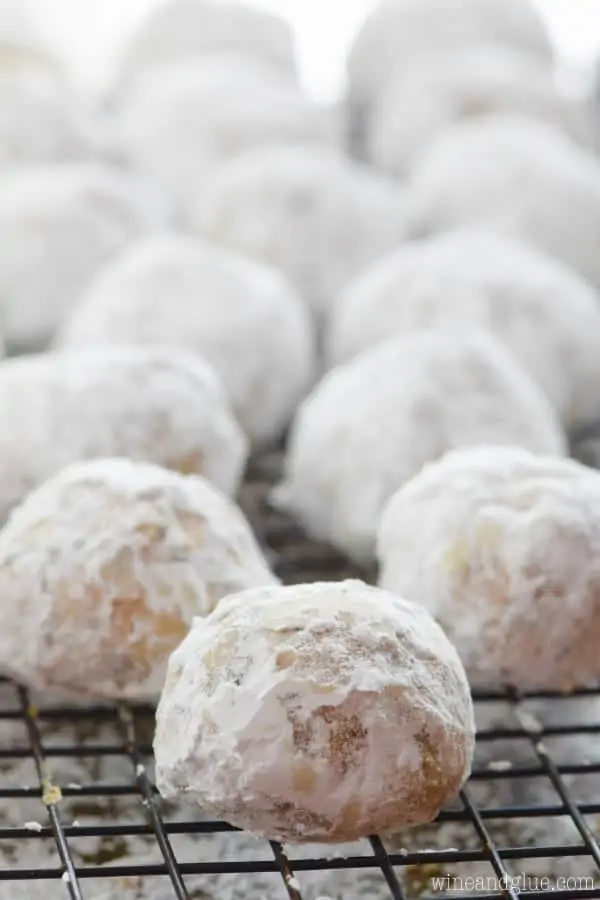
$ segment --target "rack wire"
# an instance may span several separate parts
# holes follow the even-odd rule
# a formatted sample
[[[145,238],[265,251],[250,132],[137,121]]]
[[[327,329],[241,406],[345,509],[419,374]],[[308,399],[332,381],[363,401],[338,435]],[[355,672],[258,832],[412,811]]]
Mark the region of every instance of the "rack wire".
[[[313,900],[315,887],[303,884],[310,874],[372,871],[382,886],[366,896],[363,888],[330,888],[322,900],[379,900],[464,896],[479,900],[547,897],[550,888],[555,899],[600,898],[600,847],[595,820],[600,814],[600,758],[561,757],[552,742],[580,740],[592,752],[600,734],[600,690],[581,690],[567,697],[546,692],[520,694],[512,689],[475,695],[476,707],[486,710],[485,723],[478,732],[478,753],[472,777],[455,804],[441,813],[424,838],[435,846],[424,847],[409,832],[391,840],[374,837],[346,853],[331,856],[331,848],[321,847],[319,852],[258,841],[251,857],[205,859],[208,840],[242,834],[225,823],[212,821],[190,806],[174,814],[157,793],[152,777],[152,708],[143,705],[37,706],[27,690],[6,680],[0,684],[0,734],[21,727],[22,738],[0,740],[0,883],[49,883],[44,897],[89,900],[88,886],[104,881],[119,885],[111,896],[147,900],[150,880],[161,881],[160,900],[222,900],[218,879],[227,876],[243,880],[261,873],[274,879],[266,900]],[[252,463],[241,501],[269,552],[276,572],[287,582],[366,576],[327,548],[307,541],[290,521],[268,507],[267,494],[280,468],[280,454],[274,451]],[[548,876],[525,879],[514,872],[517,865],[569,860],[585,876],[561,880]],[[156,851],[151,863],[123,852],[84,854],[77,848],[84,839],[93,839],[98,846],[122,847],[132,840],[143,840]],[[541,821],[536,842],[511,840],[510,824]],[[14,764],[30,764],[34,778],[26,785],[3,779]],[[461,847],[451,847],[433,838],[447,826],[461,830]],[[35,821],[11,822],[13,805],[37,810]],[[42,844],[46,850],[25,863],[13,849]],[[466,864],[481,874],[459,878],[450,874]],[[556,840],[552,823],[565,822],[567,839]],[[81,760],[89,761],[89,777],[81,782]],[[115,814],[115,805],[127,800],[125,817]],[[188,839],[186,855],[177,847],[180,837]],[[77,810],[85,810],[88,821],[76,821]],[[562,714],[570,703],[582,713]],[[584,778],[584,794],[572,786]],[[494,708],[502,711],[501,717],[488,716]],[[533,783],[542,784],[545,789],[532,791]],[[69,776],[73,766],[80,781]],[[211,894],[211,878],[217,886]]]

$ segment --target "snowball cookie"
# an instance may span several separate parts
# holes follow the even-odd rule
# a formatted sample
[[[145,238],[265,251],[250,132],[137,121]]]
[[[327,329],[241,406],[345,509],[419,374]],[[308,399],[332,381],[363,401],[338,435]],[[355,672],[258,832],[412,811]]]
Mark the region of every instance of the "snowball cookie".
[[[375,164],[397,175],[406,176],[434,139],[459,120],[480,117],[499,112],[517,112],[546,121],[582,140],[585,138],[583,106],[559,93],[552,72],[540,60],[521,50],[494,44],[484,44],[470,50],[422,60],[400,69],[389,79],[373,106],[368,123],[368,157]]]
[[[518,448],[484,447],[457,450],[430,466],[393,496],[383,515],[378,540],[382,585],[424,605],[440,623],[459,651],[473,685],[495,686],[506,681],[522,688],[568,690],[600,678],[600,634],[597,626],[600,592],[600,474],[572,460],[540,457]]]
[[[4,625],[0,639],[0,666],[16,679],[38,690],[102,698],[150,699],[157,696],[163,685],[168,656],[186,634],[194,617],[208,614],[224,596],[245,589],[276,583],[241,511],[229,499],[200,476],[186,476],[152,465],[124,459],[104,459],[70,465],[34,492],[15,510],[0,535],[0,579]]]
[[[281,485],[275,489],[274,502],[295,516],[311,536],[330,543],[359,563],[367,564],[373,559],[377,526],[382,508],[394,491],[419,472],[423,465],[457,446],[490,443],[521,445],[539,453],[565,453],[565,440],[548,400],[501,345],[484,332],[448,329],[417,332],[391,340],[359,355],[356,359],[331,371],[301,406],[293,426]]]
[[[154,225],[155,210],[146,195],[140,193],[137,181],[118,171],[92,163],[26,166],[0,180],[0,326],[9,340],[33,346],[48,339],[66,314],[75,304],[91,277],[102,264]]]
[[[341,295],[330,321],[329,360],[331,365],[350,359],[363,350],[395,335],[423,327],[481,327],[493,333],[513,354],[544,391],[568,427],[600,416],[600,299],[587,282],[561,264],[519,241],[489,232],[464,229],[409,243],[374,264]]]
[[[513,47],[549,63],[552,58],[552,50],[541,18],[528,0],[382,0],[367,17],[355,39],[348,58],[349,89],[351,102],[358,107],[365,107],[376,98],[385,81],[398,65],[406,66],[428,58],[432,60],[454,52],[464,52],[484,42],[493,42]]]
[[[295,75],[295,49],[291,30],[287,22],[278,16],[243,3],[206,0],[169,0],[147,13],[126,49],[122,62],[119,80],[125,84],[142,72],[152,67],[215,54],[241,55],[273,67],[284,75]]]
[[[302,143],[333,143],[336,136],[333,118],[327,111],[316,106],[303,96],[297,86],[246,60],[211,58],[152,70],[138,78],[117,113],[115,126],[123,160],[155,180],[178,202],[181,216],[185,219],[193,196],[210,182],[216,165],[253,147],[278,141],[296,141]]]
[[[56,340],[59,347],[83,347],[96,344],[168,344],[200,353],[220,375],[235,411],[244,428],[254,441],[263,442],[279,436],[312,382],[315,365],[314,341],[309,316],[300,297],[277,271],[212,245],[184,236],[161,234],[138,243],[101,273]]]
[[[412,233],[419,235],[463,225],[489,227],[531,242],[571,267],[600,288],[600,264],[596,236],[600,230],[600,164],[594,156],[548,125],[518,116],[499,115],[449,128],[435,143],[416,170],[412,184],[413,207],[411,217]]]
[[[35,487],[72,462],[98,457],[121,456],[156,463],[187,474],[201,474],[231,496],[237,492],[247,457],[247,441],[231,411],[222,386],[211,369],[197,357],[167,349],[128,347],[101,347],[63,353],[23,356],[0,363],[0,521],[11,507]]]
[[[198,802],[206,812],[271,839],[293,842],[342,842],[395,831],[432,820],[468,777],[474,748],[474,719],[468,683],[456,652],[423,607],[358,581],[279,587],[261,587],[226,598],[209,618],[195,620],[192,630],[171,658],[157,714],[155,746],[158,788],[165,797],[181,795]]]
[[[43,71],[5,71],[0,63],[0,167],[51,161],[63,162],[84,156],[91,148],[91,125],[86,120],[86,112],[79,100],[64,82]]]
[[[316,313],[324,314],[338,291],[368,264],[400,243],[404,236],[404,212],[403,193],[386,179],[332,151],[286,146],[260,147],[215,171],[210,187],[201,195],[195,211],[194,222],[197,232],[277,266],[289,275]]]

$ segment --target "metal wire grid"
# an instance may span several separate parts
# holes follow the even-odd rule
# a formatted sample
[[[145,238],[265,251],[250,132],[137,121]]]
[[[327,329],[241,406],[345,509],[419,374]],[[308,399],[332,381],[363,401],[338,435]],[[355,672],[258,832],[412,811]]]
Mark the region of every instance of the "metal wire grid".
[[[39,799],[42,822],[38,827],[0,827],[0,845],[6,841],[35,841],[52,839],[58,856],[55,867],[0,868],[0,881],[63,880],[65,899],[86,900],[86,880],[93,878],[161,877],[168,880],[170,895],[177,900],[193,900],[185,879],[194,875],[280,873],[282,899],[303,900],[302,873],[319,870],[350,869],[379,869],[393,900],[408,900],[401,873],[409,867],[422,867],[425,872],[434,864],[485,863],[499,886],[494,892],[468,894],[474,900],[493,898],[548,897],[545,891],[523,891],[511,885],[510,860],[586,857],[593,862],[599,877],[594,887],[551,891],[555,899],[600,898],[600,844],[585,817],[600,814],[600,800],[577,803],[570,793],[565,776],[600,774],[600,762],[555,763],[545,743],[548,738],[579,734],[600,735],[600,722],[543,726],[525,710],[525,702],[535,699],[564,703],[566,698],[546,692],[520,694],[510,690],[476,695],[475,703],[510,703],[519,726],[487,728],[478,733],[478,744],[525,739],[534,751],[535,765],[512,766],[505,771],[476,767],[468,785],[461,792],[459,806],[441,812],[438,822],[463,822],[472,828],[478,849],[393,852],[376,835],[370,839],[370,854],[339,858],[301,856],[292,860],[280,844],[266,842],[263,859],[207,862],[183,862],[178,859],[171,840],[178,834],[197,835],[237,831],[226,823],[200,820],[190,808],[188,820],[168,822],[161,811],[162,803],[146,767],[153,748],[141,737],[153,716],[152,708],[130,706],[34,709],[26,689],[14,684],[16,704],[0,710],[0,722],[23,721],[29,745],[0,748],[0,760],[33,759],[38,783],[24,787],[0,787],[0,808],[16,799]],[[325,548],[320,548],[299,537],[293,525],[267,509],[265,496],[278,463],[276,457],[265,457],[253,467],[243,501],[272,554],[275,568],[288,581],[348,576],[348,565]],[[163,862],[152,865],[122,862],[108,865],[80,865],[72,854],[72,839],[84,837],[132,837],[138,835],[154,836]],[[490,824],[495,821],[569,816],[582,843],[535,846],[503,846],[491,839]],[[63,801],[72,796],[93,798],[137,797],[144,808],[145,822],[84,825],[66,824],[60,812]],[[52,759],[85,757],[124,757],[130,760],[130,783],[54,784]],[[557,802],[543,805],[482,805],[475,802],[473,789],[477,783],[506,778],[528,781],[539,776],[549,780]],[[41,726],[56,721],[113,722],[118,739],[113,743],[44,745]],[[576,691],[575,698],[600,696],[600,689]]]
[[[152,708],[126,706],[32,710],[27,691],[15,685],[18,709],[0,709],[0,720],[21,719],[26,725],[30,746],[1,750],[0,759],[30,756],[35,762],[39,783],[28,787],[0,788],[0,804],[7,804],[14,798],[38,798],[45,809],[45,822],[36,832],[27,827],[0,827],[0,841],[53,839],[57,850],[57,866],[50,868],[0,869],[0,880],[63,879],[66,899],[85,900],[86,878],[158,876],[169,878],[173,899],[190,900],[185,876],[233,873],[279,872],[282,878],[282,898],[302,900],[301,872],[311,870],[341,868],[380,868],[393,900],[407,900],[396,868],[467,862],[486,862],[501,885],[512,879],[505,863],[512,859],[584,856],[592,857],[600,874],[600,844],[584,817],[600,813],[600,802],[575,803],[565,782],[565,774],[600,773],[600,762],[559,765],[553,761],[544,744],[545,737],[577,733],[600,734],[600,723],[540,728],[521,707],[524,700],[546,698],[561,703],[563,698],[541,693],[519,696],[509,692],[477,696],[475,702],[511,701],[522,727],[487,729],[478,735],[479,742],[526,738],[532,744],[538,765],[513,767],[505,773],[477,767],[471,782],[507,777],[521,779],[543,776],[552,782],[558,801],[552,805],[497,806],[479,807],[472,797],[472,785],[467,785],[460,795],[461,808],[443,811],[439,821],[469,822],[478,838],[481,849],[390,853],[380,838],[370,838],[372,855],[333,859],[302,857],[291,861],[280,844],[265,844],[265,857],[259,861],[179,862],[170,842],[173,834],[203,834],[236,830],[225,823],[195,820],[191,809],[189,821],[173,823],[165,821],[161,813],[161,803],[144,765],[152,748],[137,738],[139,724],[153,715]],[[134,864],[80,866],[73,859],[69,841],[82,837],[125,837],[154,834],[164,862],[153,866]],[[569,815],[581,836],[582,844],[503,847],[493,841],[486,823],[492,820]],[[146,824],[99,824],[92,827],[67,825],[61,819],[61,801],[68,796],[108,798],[121,795],[137,795],[145,808]],[[53,784],[52,758],[80,756],[127,756],[131,764],[131,784],[85,784],[74,787]],[[44,746],[40,731],[40,722],[71,717],[101,721],[114,720],[121,740],[112,744]],[[554,890],[554,898],[600,897],[600,886],[578,890]],[[509,886],[493,894],[470,894],[477,899],[502,896],[516,898],[526,895]],[[526,893],[529,898],[546,896],[542,891]],[[593,691],[580,691],[577,696],[591,695]]]

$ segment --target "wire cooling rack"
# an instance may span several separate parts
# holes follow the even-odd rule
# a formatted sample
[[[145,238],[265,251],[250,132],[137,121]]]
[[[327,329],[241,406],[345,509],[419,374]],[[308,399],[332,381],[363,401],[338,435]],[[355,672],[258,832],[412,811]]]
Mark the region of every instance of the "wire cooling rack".
[[[87,900],[89,886],[104,881],[120,885],[108,896],[146,900],[148,896],[180,900],[221,900],[225,895],[218,886],[211,894],[211,879],[230,876],[243,885],[236,896],[245,897],[244,880],[263,873],[274,878],[265,900],[314,900],[314,887],[305,888],[304,879],[315,873],[373,872],[381,886],[370,894],[358,886],[321,891],[322,900],[371,900],[376,897],[397,900],[446,896],[530,898],[553,896],[557,900],[600,896],[600,849],[595,818],[600,815],[600,744],[596,759],[562,757],[552,742],[582,740],[592,752],[600,734],[600,691],[586,690],[566,697],[543,693],[521,695],[513,691],[481,694],[474,698],[487,717],[478,734],[478,755],[472,777],[455,804],[441,813],[437,822],[426,831],[427,848],[412,837],[418,830],[387,841],[375,836],[342,855],[322,846],[317,852],[258,841],[252,857],[206,859],[207,841],[221,835],[242,835],[227,824],[206,819],[199,810],[189,806],[175,816],[157,794],[152,778],[151,748],[153,709],[139,706],[38,707],[25,689],[6,681],[1,685],[0,734],[18,728],[22,737],[0,742],[0,885],[10,882],[16,891],[5,896],[30,897],[29,892],[16,894],[17,884],[49,883],[45,896]],[[280,467],[277,453],[253,463],[241,502],[270,552],[275,570],[286,582],[347,577],[358,574],[328,549],[306,541],[285,518],[269,509],[265,497]],[[586,872],[585,877],[521,876],[522,866],[544,861],[545,870],[571,859],[570,872]],[[154,848],[154,862],[144,862],[121,850],[135,838]],[[16,764],[29,765],[30,783],[4,782],[4,773]],[[461,846],[451,847],[433,838],[448,827],[457,828]],[[536,841],[518,839],[523,823],[538,821]],[[10,821],[15,805],[32,809],[32,821]],[[460,878],[450,874],[466,864],[475,865],[479,874]],[[32,851],[26,864],[20,851],[44,844],[43,858]],[[95,853],[82,853],[78,847],[86,838],[95,841]],[[562,711],[573,704],[582,710],[581,720]],[[161,894],[149,894],[148,883],[161,881]],[[81,780],[81,759],[88,761],[90,775]],[[123,800],[128,803],[125,819],[114,811]],[[181,837],[190,838],[185,854],[177,848]],[[78,783],[69,780],[69,771],[77,764]],[[502,709],[500,724],[489,710]],[[564,823],[557,841],[555,822]],[[195,876],[203,876],[202,887],[198,889]],[[573,786],[582,778],[586,788]]]

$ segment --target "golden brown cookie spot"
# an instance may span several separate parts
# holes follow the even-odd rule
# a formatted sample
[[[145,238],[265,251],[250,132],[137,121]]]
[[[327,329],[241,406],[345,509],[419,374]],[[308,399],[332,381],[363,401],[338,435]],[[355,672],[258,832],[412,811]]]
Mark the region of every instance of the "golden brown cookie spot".
[[[280,670],[288,669],[296,663],[297,655],[293,649],[288,649],[279,652],[276,657],[276,668]]]
[[[432,817],[441,807],[451,791],[452,785],[443,766],[439,762],[433,741],[423,729],[414,738],[419,747],[421,756],[421,769],[420,780],[421,784],[420,797],[415,799],[415,809],[423,810],[431,810]],[[458,782],[455,786],[459,790],[460,785]]]
[[[362,804],[358,801],[351,801],[343,807],[336,832],[339,834],[352,834],[356,829],[362,813]]]
[[[121,596],[137,596],[140,591],[140,587],[133,574],[133,551],[127,547],[123,547],[114,557],[114,558],[100,567],[99,574],[99,580],[100,584],[106,587],[108,585],[113,586]]]
[[[143,597],[127,598],[115,598],[112,604],[111,625],[111,641],[113,648],[123,648],[127,661],[130,661],[132,670],[136,670],[144,677],[148,676],[156,662],[167,658],[188,633],[188,626],[181,618],[178,612],[162,612],[154,614],[148,608],[146,601]],[[126,668],[128,663],[124,660]]]
[[[291,823],[290,827],[300,839],[306,831],[314,835],[314,841],[327,840],[332,831],[332,824],[331,820],[324,816],[320,815],[301,809],[289,802],[273,802],[273,810],[277,817],[281,821],[286,821]]]
[[[305,793],[309,793],[313,791],[316,785],[317,777],[313,768],[308,763],[304,762],[296,765],[293,771],[293,786],[295,790]]]
[[[165,467],[178,472],[183,475],[191,475],[202,474],[204,470],[205,460],[205,454],[199,451],[187,455],[176,460],[169,461],[165,463]]]
[[[149,544],[161,542],[165,539],[167,531],[165,527],[154,523],[145,523],[137,526],[135,531],[144,536]]]
[[[329,758],[331,762],[341,774],[345,774],[356,762],[357,758],[366,745],[367,732],[357,715],[344,716],[337,707],[323,707],[315,712],[328,724],[332,726],[329,738]]]
[[[332,683],[312,683],[312,690],[317,694],[329,694],[334,693],[336,689],[336,685]]]

